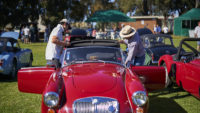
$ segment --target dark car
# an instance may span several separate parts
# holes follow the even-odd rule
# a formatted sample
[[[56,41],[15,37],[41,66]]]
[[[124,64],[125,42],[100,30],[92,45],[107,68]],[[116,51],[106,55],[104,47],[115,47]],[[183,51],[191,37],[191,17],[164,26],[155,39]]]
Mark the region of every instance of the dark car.
[[[159,59],[162,55],[168,54],[170,55],[175,54],[177,53],[177,49],[174,45],[172,39],[173,38],[169,35],[161,34],[145,34],[147,35],[142,35],[141,38],[146,51],[145,65],[157,64]]]
[[[141,36],[147,34],[153,34],[151,30],[147,28],[140,28],[138,29],[137,30],[137,31],[140,37]]]
[[[78,40],[92,39],[93,39],[95,38],[87,35],[87,31],[83,29],[75,28],[74,30],[73,28],[70,34],[71,35],[66,36],[65,39],[66,41],[70,41],[70,42]]]
[[[200,99],[200,73],[199,75],[200,69],[200,53],[196,48],[197,41],[200,41],[200,39],[198,38],[186,38],[181,41],[179,47],[177,54],[173,55],[165,55],[161,57],[159,61],[159,65],[163,65],[166,69],[168,73],[168,75],[171,81],[171,83],[175,83],[176,84],[180,87],[187,91],[196,97]],[[170,86],[170,81],[169,84]]]

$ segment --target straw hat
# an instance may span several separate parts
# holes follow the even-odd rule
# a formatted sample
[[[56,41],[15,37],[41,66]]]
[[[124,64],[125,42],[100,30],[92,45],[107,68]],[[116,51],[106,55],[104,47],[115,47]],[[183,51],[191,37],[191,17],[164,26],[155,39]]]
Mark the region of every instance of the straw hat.
[[[127,25],[125,26],[124,26],[120,32],[120,37],[125,38],[129,38],[133,36],[136,32],[135,28],[132,27],[128,25]]]
[[[67,19],[63,19],[59,22],[62,23],[67,23],[68,22]]]

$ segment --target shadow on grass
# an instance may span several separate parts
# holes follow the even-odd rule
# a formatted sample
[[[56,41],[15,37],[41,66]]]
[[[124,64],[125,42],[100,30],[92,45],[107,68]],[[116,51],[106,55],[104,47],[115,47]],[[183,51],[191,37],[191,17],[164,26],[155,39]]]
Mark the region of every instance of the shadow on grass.
[[[179,93],[184,92],[185,92],[182,88],[175,86],[174,87],[162,89],[163,90],[159,90],[151,92],[153,95],[150,97],[158,97],[158,96],[170,94],[174,93],[177,95],[172,97],[170,98],[172,99],[174,99],[183,98],[191,95],[188,93],[184,95],[181,94],[180,96]]]
[[[9,75],[0,75],[0,82],[17,82],[17,77],[15,78],[10,78]],[[40,67],[44,67],[44,65],[39,65],[35,66],[29,67],[25,67],[23,68],[27,68]]]
[[[0,82],[16,82],[17,80],[17,78],[15,78],[13,79],[8,76],[0,76]]]
[[[150,97],[149,109],[149,113],[187,113],[187,111],[186,111],[178,104],[172,99],[171,98],[155,97]]]

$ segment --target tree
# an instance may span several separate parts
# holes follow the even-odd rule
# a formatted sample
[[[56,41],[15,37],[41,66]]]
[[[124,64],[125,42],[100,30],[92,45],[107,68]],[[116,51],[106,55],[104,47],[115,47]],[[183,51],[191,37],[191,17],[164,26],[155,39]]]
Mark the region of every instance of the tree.
[[[65,18],[64,11],[66,11],[66,10],[70,5],[69,6],[70,2],[69,4],[70,1],[66,0],[43,0],[42,2],[41,0],[42,12],[42,17],[43,23],[47,25],[48,24],[50,24],[54,26],[61,20],[59,19]]]
[[[21,24],[22,23],[28,23],[29,21],[29,20],[33,22],[37,20],[39,17],[39,12],[40,8],[39,4],[39,0],[29,1],[31,0],[11,0],[13,1],[7,0],[1,0],[0,3],[0,13],[1,17],[0,26],[3,28],[8,24],[10,23],[12,26],[17,26]]]
[[[199,4],[200,0],[195,0],[195,8],[198,8],[199,6]]]

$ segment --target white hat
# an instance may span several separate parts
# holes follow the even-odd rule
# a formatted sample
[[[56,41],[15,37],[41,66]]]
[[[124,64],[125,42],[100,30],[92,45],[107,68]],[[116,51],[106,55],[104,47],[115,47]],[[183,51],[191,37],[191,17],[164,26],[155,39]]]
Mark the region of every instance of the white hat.
[[[67,23],[68,22],[67,19],[63,19],[59,22],[62,23]]]
[[[125,26],[124,26],[120,32],[120,37],[124,38],[128,38],[134,35],[136,32],[135,28],[132,27],[128,25],[127,25]]]

